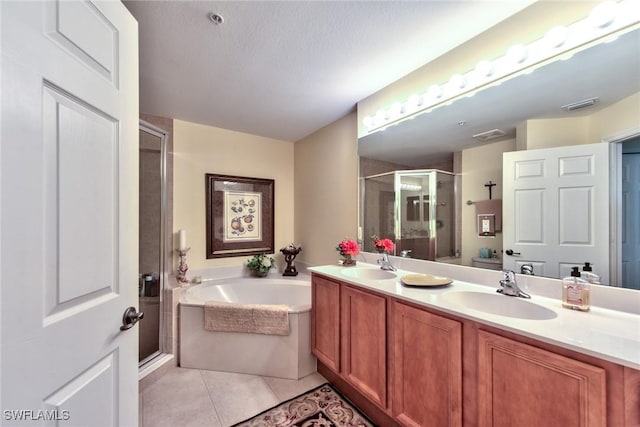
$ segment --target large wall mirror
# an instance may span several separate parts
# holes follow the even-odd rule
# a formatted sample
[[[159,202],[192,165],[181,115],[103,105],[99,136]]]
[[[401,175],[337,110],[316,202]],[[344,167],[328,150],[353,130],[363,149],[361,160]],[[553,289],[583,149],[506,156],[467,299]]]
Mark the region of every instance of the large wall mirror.
[[[478,200],[489,199],[489,189],[493,190],[492,199],[503,199],[505,189],[512,187],[507,174],[503,175],[503,153],[610,142],[610,191],[599,199],[597,193],[587,202],[600,206],[618,205],[606,215],[608,224],[594,224],[600,230],[609,230],[597,244],[607,246],[604,257],[610,254],[612,262],[599,262],[607,267],[606,284],[639,289],[640,280],[625,273],[634,270],[640,273],[640,262],[632,261],[625,267],[621,265],[628,252],[640,248],[638,241],[634,249],[623,245],[621,220],[640,217],[637,207],[628,204],[622,209],[623,191],[621,163],[622,153],[638,153],[637,147],[640,134],[640,30],[636,28],[621,35],[613,41],[603,42],[553,61],[530,72],[514,77],[416,117],[358,139],[358,151],[363,192],[365,178],[395,171],[418,169],[437,169],[458,174],[460,181],[456,196],[454,221],[459,222],[453,246],[434,260],[469,265],[489,248],[489,259],[495,250],[499,259],[505,259],[507,247],[502,244],[503,229],[494,230],[494,222],[487,223],[489,235],[481,236],[474,206]],[[363,220],[372,207],[364,205],[364,195],[360,196],[361,225],[364,238],[373,231],[364,227]],[[512,211],[502,210],[501,226],[507,227],[514,220]],[[552,277],[562,276],[563,272],[537,271],[541,275]],[[634,224],[636,239],[640,242],[640,225]],[[411,202],[420,201],[421,194],[412,194]],[[404,206],[408,201],[399,200],[396,206]],[[402,234],[389,236],[401,241]],[[489,182],[496,183],[496,187],[485,187]],[[586,260],[598,266],[599,260]],[[379,209],[388,213],[389,208]]]

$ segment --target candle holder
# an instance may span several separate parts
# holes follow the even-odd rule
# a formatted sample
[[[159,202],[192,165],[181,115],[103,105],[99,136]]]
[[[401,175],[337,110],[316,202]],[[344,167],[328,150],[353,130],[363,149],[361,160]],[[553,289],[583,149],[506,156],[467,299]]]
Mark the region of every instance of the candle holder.
[[[293,263],[296,256],[300,253],[302,249],[301,247],[297,247],[292,244],[279,250],[285,256],[285,260],[287,264],[282,276],[294,276],[299,275]]]
[[[188,270],[188,266],[186,261],[186,257],[187,253],[190,249],[191,248],[177,249],[176,251],[179,256],[179,261],[177,271],[177,275],[176,275],[179,286],[184,286],[188,284],[188,281],[186,277],[186,274]]]

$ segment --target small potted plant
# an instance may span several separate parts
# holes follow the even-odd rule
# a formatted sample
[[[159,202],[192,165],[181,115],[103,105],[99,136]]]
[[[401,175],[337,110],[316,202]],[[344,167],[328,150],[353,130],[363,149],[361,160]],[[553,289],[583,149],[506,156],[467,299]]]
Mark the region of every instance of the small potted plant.
[[[353,240],[345,239],[337,245],[336,249],[340,254],[344,258],[341,265],[348,266],[352,266],[356,264],[356,260],[352,257],[360,253],[359,248],[357,243]]]
[[[261,277],[266,277],[268,274],[270,269],[275,267],[275,260],[270,256],[264,253],[255,255],[248,261],[247,266],[254,276]]]
[[[381,239],[377,235],[373,235],[372,240],[374,241],[374,245],[378,253],[384,253],[389,254],[393,253],[394,245],[393,241],[387,238]]]

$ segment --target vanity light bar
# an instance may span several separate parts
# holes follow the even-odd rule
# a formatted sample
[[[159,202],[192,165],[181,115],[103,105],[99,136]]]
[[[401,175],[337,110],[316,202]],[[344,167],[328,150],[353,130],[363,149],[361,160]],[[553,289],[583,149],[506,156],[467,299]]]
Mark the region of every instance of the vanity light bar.
[[[420,191],[422,188],[422,186],[420,185],[411,184],[401,183],[400,186],[401,190],[416,191]]]
[[[557,26],[550,29],[544,37],[527,45],[513,45],[504,56],[491,61],[487,60],[479,62],[475,69],[463,74],[455,74],[446,82],[439,85],[431,85],[424,94],[413,94],[404,103],[397,102],[387,109],[380,109],[375,115],[364,117],[363,122],[367,135],[432,110],[437,106],[449,104],[461,96],[472,96],[478,89],[501,83],[501,79],[518,75],[544,65],[554,58],[577,48],[586,47],[591,43],[611,35],[620,30],[629,29],[640,22],[636,0],[621,0],[617,2],[609,1],[597,5],[587,17],[568,26]]]

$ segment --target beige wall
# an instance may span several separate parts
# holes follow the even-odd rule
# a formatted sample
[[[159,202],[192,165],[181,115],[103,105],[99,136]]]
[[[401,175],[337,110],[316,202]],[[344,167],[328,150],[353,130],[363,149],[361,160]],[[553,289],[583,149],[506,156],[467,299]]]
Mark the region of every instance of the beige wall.
[[[611,138],[632,130],[640,130],[640,93],[636,93],[604,109],[592,114],[573,118],[543,119],[529,120],[518,127],[518,149],[528,149],[526,150],[593,143],[598,143],[605,139]]]
[[[355,239],[357,235],[358,173],[356,114],[352,113],[294,144],[295,172],[294,176],[295,188],[295,242],[302,245],[303,249],[297,259],[313,265],[328,264],[335,264],[340,256],[335,249],[338,243],[346,237]]]
[[[624,132],[640,129],[640,91],[626,98],[594,115],[590,119],[589,136],[590,142],[599,142],[605,139],[614,138]]]
[[[185,229],[187,233],[187,245],[191,247],[187,261],[190,269],[239,264],[244,264],[249,257],[236,257],[213,259],[206,259],[205,222],[205,173],[209,173],[275,179],[275,251],[280,259],[279,249],[293,241],[294,231],[294,192],[293,143],[182,121],[174,120],[174,222],[173,226],[174,238],[174,249],[177,245],[177,230]],[[173,271],[177,261],[174,255]]]
[[[495,238],[479,237],[476,232],[476,217],[475,206],[466,204],[467,200],[475,201],[488,200],[488,189],[483,185],[489,181],[498,184],[492,188],[492,199],[502,199],[503,188],[502,183],[502,153],[515,150],[515,139],[499,142],[469,149],[462,151],[462,248],[461,252],[463,265],[471,265],[472,257],[479,257],[479,248],[487,247],[501,254],[502,246],[502,233],[497,233]]]
[[[585,144],[590,143],[589,136],[589,121],[588,117],[575,117],[577,118],[544,119],[528,120],[525,125],[526,127],[526,150]]]

